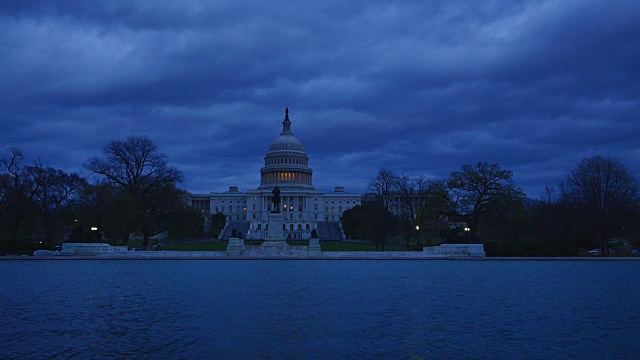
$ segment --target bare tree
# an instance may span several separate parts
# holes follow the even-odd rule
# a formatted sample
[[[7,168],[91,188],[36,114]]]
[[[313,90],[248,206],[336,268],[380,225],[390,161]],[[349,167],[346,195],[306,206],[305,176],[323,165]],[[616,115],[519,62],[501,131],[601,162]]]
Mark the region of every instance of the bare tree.
[[[10,241],[15,242],[19,233],[29,233],[41,227],[45,235],[46,245],[49,249],[53,245],[54,235],[54,229],[58,229],[60,234],[64,234],[63,213],[69,206],[84,180],[76,174],[68,174],[60,170],[43,165],[39,159],[31,166],[21,166],[20,164],[24,157],[21,151],[16,148],[10,149],[11,156],[2,156],[1,162],[4,173],[0,175],[0,220],[8,230]]]
[[[421,203],[418,212],[417,224],[420,226],[420,232],[424,234],[427,245],[431,245],[433,239],[439,234],[441,230],[448,227],[447,222],[447,217],[451,212],[448,200],[448,195],[446,187],[446,182],[441,180],[440,181],[426,180],[423,185],[419,185],[421,189],[420,194]]]
[[[369,186],[369,191],[374,194],[379,203],[388,211],[391,211],[391,206],[393,202],[393,197],[398,181],[398,176],[392,171],[388,169],[380,169],[375,178],[370,181]]]
[[[420,211],[424,208],[428,201],[430,181],[423,175],[412,177],[403,174],[396,177],[396,181],[394,199],[399,208],[399,214],[408,251],[410,248],[410,239],[415,232],[417,244],[419,241],[419,230],[420,222],[426,218],[419,218]]]
[[[543,198],[543,202],[544,201],[549,204],[553,203],[554,199],[553,198],[553,193],[554,195],[556,189],[554,185],[547,184],[546,186],[545,184],[544,190],[542,194]]]
[[[38,210],[42,223],[47,247],[52,247],[54,239],[54,231],[55,227],[62,228],[61,222],[64,211],[70,207],[73,201],[77,200],[77,195],[86,182],[85,179],[74,173],[68,174],[61,170],[52,168],[44,165],[39,161],[36,161],[34,165],[25,167],[25,174],[32,191],[33,195],[32,199]]]
[[[22,151],[17,148],[9,148],[10,155],[8,156],[3,154],[0,160],[2,164],[2,174],[0,174],[0,220],[7,230],[10,244],[11,248],[17,239],[27,220],[31,218],[34,210],[33,202],[34,192],[38,188],[35,186],[31,186],[21,163],[24,159]]]
[[[85,183],[80,190],[80,194],[78,200],[74,205],[74,218],[76,227],[73,241],[84,242],[88,239],[95,240],[96,235],[88,230],[93,227],[98,228],[100,233],[108,236],[121,233],[118,229],[119,223],[127,221],[127,216],[119,212],[120,209],[118,201],[122,192],[118,189],[105,182],[100,182],[93,184]],[[117,217],[122,214],[121,218]]]
[[[85,166],[90,171],[105,178],[111,184],[133,193],[142,194],[165,185],[179,183],[182,179],[182,174],[177,168],[167,166],[166,155],[158,152],[157,147],[148,137],[130,136],[124,141],[113,141],[108,144],[103,151],[105,158],[91,158]]]
[[[614,160],[598,156],[583,159],[570,173],[566,182],[568,197],[572,201],[583,206],[585,211],[584,215],[594,224],[600,238],[600,244],[603,255],[608,251],[606,244],[607,240],[615,231],[619,220],[627,213],[631,212],[638,206],[639,192],[638,182],[625,166],[618,160]]]
[[[418,205],[417,197],[418,193],[416,189],[417,185],[414,179],[406,175],[402,174],[396,177],[395,193],[394,199],[398,200],[396,203],[399,207],[400,222],[408,251],[411,250],[410,242],[412,235],[415,231],[414,229]]]
[[[118,197],[122,203],[118,206],[119,212],[123,212],[135,222],[123,225],[122,235],[124,244],[128,244],[129,234],[135,227],[142,229],[154,229],[145,232],[144,246],[148,243],[148,234],[158,231],[158,225],[149,223],[156,220],[154,211],[158,211],[158,202],[153,200],[164,199],[159,193],[165,190],[174,191],[177,183],[182,181],[182,173],[177,169],[167,165],[166,156],[159,152],[155,144],[148,137],[131,136],[123,141],[112,141],[104,149],[104,158],[91,158],[85,166],[88,170],[101,177],[108,183],[125,193]]]
[[[448,179],[440,183],[441,191],[437,191],[436,194],[441,194],[447,202],[450,215],[465,219],[470,230],[470,240],[475,241],[477,236],[478,225],[482,215],[488,211],[490,206],[506,205],[513,201],[523,201],[525,196],[521,189],[517,188],[512,180],[513,175],[511,171],[502,169],[497,163],[491,164],[484,162],[479,162],[474,165],[469,164],[462,166],[461,170],[452,172]]]

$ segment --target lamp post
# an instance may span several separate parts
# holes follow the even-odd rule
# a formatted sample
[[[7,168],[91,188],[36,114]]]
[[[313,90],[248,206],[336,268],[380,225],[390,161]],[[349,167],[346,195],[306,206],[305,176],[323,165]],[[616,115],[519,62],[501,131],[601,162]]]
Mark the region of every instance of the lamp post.
[[[470,241],[470,233],[471,229],[469,227],[465,227],[464,230],[467,235],[467,243],[471,242]]]
[[[419,229],[420,229],[419,225],[417,225],[415,226],[416,232],[416,242],[418,245],[419,241]]]
[[[98,228],[96,226],[92,226],[91,228],[90,226],[91,234],[91,242],[96,242],[97,238],[97,232]]]

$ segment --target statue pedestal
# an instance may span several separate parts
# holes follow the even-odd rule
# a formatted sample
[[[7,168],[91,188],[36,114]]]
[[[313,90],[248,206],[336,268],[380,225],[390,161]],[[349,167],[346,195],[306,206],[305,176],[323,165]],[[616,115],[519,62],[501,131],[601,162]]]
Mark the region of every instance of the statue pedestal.
[[[320,256],[322,253],[318,238],[311,238],[309,241],[308,252],[308,256]]]
[[[268,219],[268,227],[266,240],[263,242],[262,246],[288,246],[285,238],[283,232],[283,213],[278,213],[270,212]]]
[[[228,256],[240,256],[244,250],[244,240],[239,238],[230,238],[229,241],[226,252]]]

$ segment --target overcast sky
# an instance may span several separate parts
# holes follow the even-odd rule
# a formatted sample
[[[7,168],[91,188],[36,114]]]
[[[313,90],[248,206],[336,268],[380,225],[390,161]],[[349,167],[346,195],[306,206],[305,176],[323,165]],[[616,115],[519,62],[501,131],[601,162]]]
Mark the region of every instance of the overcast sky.
[[[293,132],[303,143],[310,158],[316,188],[328,190],[341,185],[351,192],[363,192],[380,167],[403,173],[441,178],[465,164],[481,161],[494,162],[514,172],[515,181],[530,197],[539,198],[545,184],[556,184],[583,158],[598,154],[620,160],[638,177],[640,170],[640,1],[581,0],[545,1],[257,1],[54,1],[2,0],[0,6],[0,151],[13,146],[21,148],[30,162],[38,158],[53,167],[88,175],[82,166],[90,156],[99,156],[106,143],[133,135],[147,135],[185,175],[184,188],[195,193],[219,192],[235,185],[244,190],[259,186],[259,171],[271,141],[280,134],[285,107],[289,106]]]

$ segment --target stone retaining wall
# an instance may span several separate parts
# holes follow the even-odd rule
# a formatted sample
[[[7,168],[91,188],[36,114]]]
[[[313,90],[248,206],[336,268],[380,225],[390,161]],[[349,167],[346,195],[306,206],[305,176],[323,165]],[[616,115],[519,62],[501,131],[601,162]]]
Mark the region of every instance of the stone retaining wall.
[[[477,256],[484,257],[486,256],[483,244],[443,244],[439,246],[429,247],[424,247],[423,252],[427,255],[439,255],[466,256]]]

